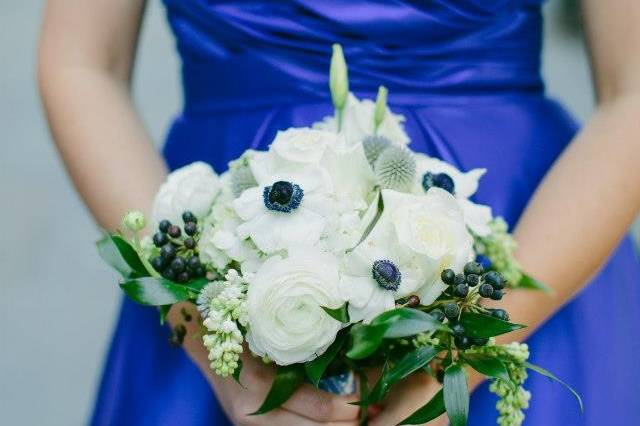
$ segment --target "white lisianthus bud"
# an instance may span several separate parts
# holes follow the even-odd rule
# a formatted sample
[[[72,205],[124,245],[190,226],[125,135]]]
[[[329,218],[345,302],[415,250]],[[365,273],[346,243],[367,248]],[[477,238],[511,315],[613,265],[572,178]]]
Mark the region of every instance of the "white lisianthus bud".
[[[134,211],[130,211],[124,216],[123,221],[123,225],[130,230],[136,232],[142,230],[146,225],[146,221],[143,213],[139,211],[135,210]]]
[[[380,125],[384,120],[387,108],[387,99],[388,91],[386,87],[380,85],[378,92],[375,106],[374,117],[374,131],[377,132],[377,130]]]
[[[332,44],[333,51],[330,68],[330,87],[333,103],[336,110],[342,110],[345,105],[349,89],[348,76],[348,72],[346,63],[341,45],[337,44]]]

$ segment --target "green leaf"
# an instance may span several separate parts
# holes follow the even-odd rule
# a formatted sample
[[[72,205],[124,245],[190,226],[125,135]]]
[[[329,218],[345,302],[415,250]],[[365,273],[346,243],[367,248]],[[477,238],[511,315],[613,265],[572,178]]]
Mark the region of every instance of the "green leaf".
[[[463,312],[460,319],[460,322],[463,326],[467,336],[475,338],[487,338],[500,335],[526,327],[526,326],[520,324],[516,324],[501,320],[492,316],[488,315],[470,312]]]
[[[333,309],[326,307],[321,307],[325,312],[333,318],[343,323],[349,323],[348,306],[347,302],[340,307],[335,309]]]
[[[444,395],[444,403],[450,422],[451,426],[466,426],[467,422],[469,405],[469,393],[466,375],[462,367],[458,364],[451,364],[445,371],[443,391]]]
[[[508,383],[512,384],[512,382],[507,369],[503,362],[497,358],[483,354],[464,354],[464,359],[472,368],[488,377],[501,379]]]
[[[139,304],[156,306],[169,305],[185,300],[189,299],[191,295],[189,289],[184,286],[162,278],[143,277],[130,280],[119,285],[127,296]]]
[[[446,411],[444,403],[443,391],[441,388],[430,401],[407,418],[401,421],[398,425],[420,425],[428,422],[438,417]]]
[[[376,208],[375,213],[364,230],[362,235],[357,244],[352,248],[348,250],[348,253],[352,251],[362,243],[369,235],[372,231],[379,220],[384,210],[384,204],[381,192],[378,192],[374,201]],[[363,218],[363,221],[368,220],[371,215],[371,209],[369,209]]]
[[[264,414],[279,407],[289,399],[302,383],[304,378],[304,370],[300,364],[294,364],[287,366],[279,366],[272,385],[264,401],[258,410],[249,415],[255,415]]]
[[[347,357],[353,359],[363,359],[374,353],[378,348],[382,342],[384,334],[388,328],[388,324],[368,325],[358,323],[353,326],[350,331],[351,341],[351,345],[347,353]]]
[[[411,374],[427,365],[437,354],[442,349],[432,346],[425,346],[413,350],[402,357],[399,362],[390,368],[386,368],[367,399],[367,404],[372,404],[381,400],[386,396],[391,386],[407,377]]]
[[[534,371],[555,381],[561,384],[569,390],[574,396],[578,402],[581,413],[583,413],[584,409],[583,402],[579,394],[570,386],[552,373],[545,369],[536,365],[526,362],[523,365],[527,368]]]
[[[138,255],[131,245],[121,236],[113,234],[107,234],[96,243],[99,255],[102,259],[121,274],[124,278],[135,277],[149,276],[148,272],[142,263]]]
[[[241,360],[238,360],[238,367],[235,369],[232,377],[239,385],[244,387],[240,381],[240,376],[242,369],[243,365]]]
[[[312,383],[317,387],[325,371],[342,347],[346,340],[347,333],[340,333],[332,345],[321,355],[315,359],[304,364],[304,366],[307,376]]]
[[[422,311],[410,308],[399,308],[385,312],[374,319],[371,324],[381,324],[385,323],[389,325],[384,335],[384,338],[399,338],[417,335],[417,334],[432,331],[438,329],[447,330],[448,328],[436,320],[430,315]]]
[[[166,318],[172,305],[163,305],[158,307],[159,312],[160,316],[160,323],[162,326],[166,322]]]
[[[196,294],[196,295],[200,293],[204,287],[210,283],[206,278],[199,278],[188,282],[184,284],[182,284],[182,286],[187,288]]]
[[[522,277],[518,283],[517,282],[516,288],[535,290],[540,290],[550,294],[554,291],[543,283],[539,281],[527,274],[523,272]]]

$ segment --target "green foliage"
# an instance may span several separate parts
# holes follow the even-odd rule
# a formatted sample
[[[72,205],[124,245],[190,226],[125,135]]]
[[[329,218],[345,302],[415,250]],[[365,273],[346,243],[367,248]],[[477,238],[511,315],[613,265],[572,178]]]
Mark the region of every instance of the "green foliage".
[[[490,315],[470,312],[467,311],[462,313],[460,318],[460,322],[464,327],[465,332],[469,337],[478,338],[487,338],[496,336],[527,327],[523,325],[511,323],[507,321],[501,320]]]
[[[138,303],[143,305],[156,306],[171,305],[181,301],[187,300],[194,296],[190,288],[183,285],[172,282],[163,278],[142,277],[126,281],[120,285],[121,288],[129,298]]]
[[[584,411],[583,401],[579,394],[570,386],[566,383],[550,372],[539,366],[526,362],[523,365],[527,368],[547,377],[561,384],[569,390],[574,396],[578,402],[581,413]]]
[[[511,379],[508,371],[504,363],[496,357],[483,354],[464,354],[464,361],[477,371],[486,376],[503,380],[508,383],[511,383]]]
[[[444,403],[450,422],[451,426],[466,426],[467,422],[469,406],[469,393],[466,374],[461,365],[457,364],[452,364],[445,369],[443,390],[444,396]]]
[[[415,412],[410,416],[400,422],[399,425],[418,425],[426,423],[436,418],[445,412],[443,391],[441,388],[429,402]]]
[[[328,315],[340,322],[345,323],[349,323],[348,306],[347,302],[340,307],[335,309],[325,307],[321,307]]]
[[[304,376],[304,370],[300,364],[294,364],[292,365],[279,367],[271,387],[264,401],[258,409],[250,415],[255,415],[264,414],[279,407],[288,400],[303,382]]]
[[[405,354],[400,360],[391,367],[386,367],[382,375],[368,396],[366,403],[369,405],[382,400],[387,394],[391,386],[407,377],[411,374],[426,366],[437,354],[442,349],[434,346],[423,346]]]
[[[113,234],[107,234],[96,243],[99,255],[103,260],[121,274],[125,279],[130,278],[150,276],[133,247],[123,238],[119,235]]]
[[[304,366],[307,376],[312,383],[317,387],[323,375],[327,368],[335,358],[338,353],[346,341],[347,337],[347,333],[339,333],[334,342],[324,353],[315,359],[304,364]]]

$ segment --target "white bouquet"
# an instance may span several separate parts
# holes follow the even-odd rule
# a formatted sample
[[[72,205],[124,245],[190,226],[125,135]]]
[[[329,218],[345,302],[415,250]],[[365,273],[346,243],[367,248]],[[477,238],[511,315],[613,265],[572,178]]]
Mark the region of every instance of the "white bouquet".
[[[365,367],[385,365],[380,379],[370,391],[361,390],[360,405],[365,406],[382,400],[392,385],[415,372],[424,370],[445,383],[434,399],[402,423],[419,425],[447,411],[453,425],[466,425],[469,395],[464,367],[469,366],[494,380],[491,389],[499,395],[500,425],[520,425],[530,394],[521,387],[530,368],[552,377],[550,373],[527,363],[528,351],[525,344],[496,345],[492,337],[524,327],[510,322],[505,310],[483,308],[482,299],[500,300],[508,286],[542,286],[522,272],[512,256],[514,244],[502,219],[492,217],[491,208],[471,201],[484,168],[464,172],[440,160],[411,151],[402,118],[386,107],[386,89],[381,88],[376,101],[360,100],[348,92],[347,68],[339,46],[334,47],[330,83],[336,114],[306,128],[292,128],[279,132],[266,151],[247,151],[219,176],[210,166],[199,161],[171,173],[157,195],[150,220],[157,233],[141,241],[137,235],[146,222],[139,212],[130,212],[124,219],[126,233],[108,235],[98,243],[102,256],[123,274],[122,290],[137,303],[159,306],[163,319],[171,305],[184,300],[197,303],[204,325],[202,338],[215,373],[240,379],[240,354],[246,350],[278,366],[277,383],[256,413],[264,413],[282,404],[305,378],[321,388],[341,393],[353,391],[353,373],[362,374]],[[184,336],[184,325],[174,328],[174,339],[178,344]]]

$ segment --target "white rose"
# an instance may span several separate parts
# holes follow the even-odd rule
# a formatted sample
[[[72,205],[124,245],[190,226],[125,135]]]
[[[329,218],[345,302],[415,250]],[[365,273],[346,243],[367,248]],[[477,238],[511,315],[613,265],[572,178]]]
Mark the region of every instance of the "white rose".
[[[350,92],[343,114],[343,122],[341,132],[350,145],[360,143],[367,136],[373,134],[374,130],[374,125],[375,103],[370,99],[359,100]],[[382,122],[378,128],[377,134],[386,137],[395,143],[404,146],[408,144],[410,140],[404,129],[403,124],[405,120],[404,116],[392,113],[388,108]],[[314,123],[314,128],[336,132],[336,121],[334,116],[328,116],[322,122]]]
[[[155,198],[152,213],[152,222],[156,224],[165,219],[175,224],[182,224],[181,214],[186,211],[190,211],[199,218],[204,218],[209,212],[213,202],[221,187],[220,180],[212,168],[204,162],[196,162],[170,173]]]
[[[425,195],[419,196],[388,190],[383,191],[385,211],[378,226],[382,227],[391,225],[394,229],[399,245],[424,259],[424,266],[427,270],[425,282],[416,292],[425,305],[436,299],[445,287],[440,278],[441,271],[447,268],[461,270],[466,263],[474,258],[473,239],[466,226],[463,213],[456,199],[449,193],[439,188],[431,188]]]
[[[316,164],[320,162],[328,145],[338,145],[338,135],[331,132],[307,128],[291,128],[285,131],[279,131],[276,136],[269,149],[274,156],[274,160],[280,163],[295,163],[300,165],[311,164]]]
[[[469,199],[477,190],[480,178],[486,173],[486,169],[479,168],[471,170],[467,172],[463,172],[452,165],[443,161],[420,153],[416,153],[416,180],[413,192],[417,194],[424,194],[423,181],[424,174],[428,172],[435,174],[440,173],[444,173],[450,176],[454,183],[455,189],[454,194],[463,212],[466,225],[476,234],[482,236],[488,235],[490,231],[488,224],[492,218],[492,212],[489,206],[473,203]]]
[[[338,262],[332,255],[308,248],[294,250],[292,255],[285,259],[275,256],[267,260],[249,280],[247,303],[249,322],[249,329],[246,337],[251,351],[260,356],[266,355],[280,365],[286,365],[310,361],[323,353],[333,342],[342,324],[328,315],[321,307],[339,308],[344,302],[338,291]]]

